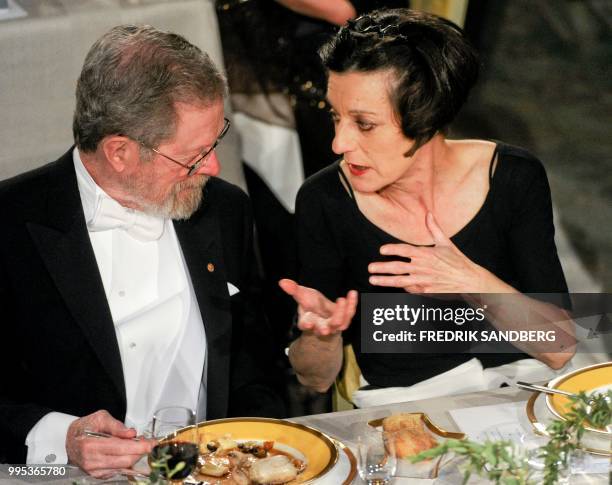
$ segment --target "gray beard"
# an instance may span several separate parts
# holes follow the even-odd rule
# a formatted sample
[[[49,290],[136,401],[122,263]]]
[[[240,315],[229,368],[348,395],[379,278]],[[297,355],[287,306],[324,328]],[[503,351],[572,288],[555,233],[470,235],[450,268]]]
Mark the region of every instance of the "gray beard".
[[[200,206],[203,198],[203,189],[209,178],[204,176],[199,179],[187,179],[176,184],[161,203],[152,201],[139,197],[138,204],[142,207],[142,211],[147,214],[153,216],[177,220],[185,220],[190,218],[197,210]]]

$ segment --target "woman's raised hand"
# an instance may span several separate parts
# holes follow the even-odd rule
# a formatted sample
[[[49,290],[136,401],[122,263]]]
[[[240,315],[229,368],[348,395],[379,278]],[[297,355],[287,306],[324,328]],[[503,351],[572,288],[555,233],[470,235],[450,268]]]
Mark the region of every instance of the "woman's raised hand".
[[[357,304],[357,292],[353,290],[349,291],[345,297],[340,297],[334,302],[328,299],[321,293],[314,289],[298,285],[295,281],[288,279],[279,280],[279,286],[288,294],[292,296],[298,305],[298,328],[303,331],[311,332],[316,335],[325,336],[339,333],[348,328],[355,313]]]
[[[466,257],[441,230],[430,211],[426,217],[426,223],[435,245],[430,247],[401,244],[389,244],[381,246],[380,253],[387,256],[397,256],[410,259],[410,262],[401,261],[377,262],[369,264],[368,269],[371,274],[369,280],[372,285],[402,288],[411,293],[481,293],[493,290],[489,288],[489,283],[494,283],[489,272]]]

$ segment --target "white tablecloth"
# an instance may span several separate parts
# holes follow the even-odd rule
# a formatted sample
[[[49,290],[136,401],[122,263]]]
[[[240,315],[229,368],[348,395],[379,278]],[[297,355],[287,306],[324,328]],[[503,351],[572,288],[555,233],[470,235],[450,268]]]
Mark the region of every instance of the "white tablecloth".
[[[438,398],[426,399],[416,401],[384,405],[370,408],[300,417],[291,420],[316,428],[340,440],[354,449],[357,442],[357,437],[364,424],[371,420],[385,417],[394,413],[405,412],[425,412],[433,422],[442,428],[451,431],[462,431],[449,414],[449,410],[496,404],[497,405],[525,401],[530,397],[531,393],[511,387],[507,387],[499,389]],[[453,485],[461,483],[462,475],[456,466],[448,465],[437,480],[397,478],[393,481],[393,485]],[[589,474],[572,476],[572,485],[603,485],[609,483],[609,476],[600,474]],[[469,483],[473,485],[484,485],[490,482],[479,477],[473,476]],[[364,483],[358,477],[353,484],[360,485]]]

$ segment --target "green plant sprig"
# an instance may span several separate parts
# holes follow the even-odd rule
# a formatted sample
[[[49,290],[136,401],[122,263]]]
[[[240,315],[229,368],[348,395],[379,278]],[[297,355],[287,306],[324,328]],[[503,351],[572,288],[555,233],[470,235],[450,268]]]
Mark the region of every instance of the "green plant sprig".
[[[548,443],[539,449],[538,457],[544,458],[544,485],[553,485],[558,482],[561,472],[569,466],[569,459],[571,452],[580,447],[586,426],[598,429],[605,429],[612,424],[612,390],[604,394],[599,393],[588,396],[583,392],[570,398],[572,402],[570,411],[565,415],[566,419],[555,419],[546,427],[549,438]],[[445,455],[450,452],[465,458],[463,466],[465,485],[472,474],[487,478],[497,485],[531,485],[535,483],[531,479],[529,467],[523,453],[510,441],[487,441],[483,444],[465,439],[459,440],[449,439],[435,447],[422,452],[411,459],[414,463]]]
[[[588,397],[585,392],[581,392],[575,396],[569,397],[571,404],[571,409],[565,415],[565,420],[553,420],[547,427],[547,432],[550,439],[547,444],[541,447],[539,456],[544,459],[544,485],[552,485],[558,482],[561,471],[569,466],[569,458],[574,450],[580,447],[586,426],[598,429],[604,429],[612,423],[612,390],[604,394],[598,393]]]
[[[448,439],[436,447],[426,450],[411,458],[414,463],[442,456],[449,452],[465,458],[465,462],[462,466],[463,472],[463,484],[467,483],[472,473],[487,478],[497,485],[526,485],[532,483],[528,479],[529,471],[522,457],[517,452],[516,447],[511,441],[487,441],[483,444],[465,439],[461,440]]]

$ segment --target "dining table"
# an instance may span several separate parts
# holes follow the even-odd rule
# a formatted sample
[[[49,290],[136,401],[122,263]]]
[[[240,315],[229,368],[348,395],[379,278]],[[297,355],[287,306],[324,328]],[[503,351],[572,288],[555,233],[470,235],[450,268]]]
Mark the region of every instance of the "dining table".
[[[318,429],[348,445],[351,449],[355,451],[359,434],[366,423],[398,413],[426,413],[430,420],[445,431],[463,431],[453,419],[450,412],[454,410],[487,406],[500,406],[513,403],[520,404],[520,409],[525,407],[532,393],[513,387],[504,387],[499,389],[390,404],[360,409],[292,418],[293,421]],[[448,485],[461,484],[463,477],[460,462],[454,461],[442,469],[437,479],[395,478],[392,483],[397,485],[412,484],[427,484]],[[609,484],[612,477],[609,470],[605,473],[572,475],[571,484]],[[481,484],[492,483],[485,479],[474,476],[470,480],[469,484]],[[526,412],[521,424],[527,431],[530,426]],[[353,483],[358,484],[366,483],[357,476]]]
[[[291,421],[316,429],[341,442],[356,454],[357,439],[365,423],[397,413],[423,412],[439,427],[448,431],[462,431],[461,427],[452,419],[451,412],[462,409],[485,406],[501,406],[515,403],[521,407],[526,404],[531,396],[531,392],[512,387],[506,387],[493,390],[390,404],[363,409],[358,409],[290,418]],[[9,465],[0,465],[0,484],[51,483],[55,485],[110,483],[128,483],[127,478],[118,476],[106,481],[93,479],[74,467],[67,466],[62,477],[16,477],[9,474]],[[427,484],[446,485],[460,484],[462,480],[461,462],[454,460],[442,468],[437,479],[395,478],[391,484],[400,485],[408,484],[421,485]],[[610,483],[610,470],[603,473],[584,473],[571,476],[571,484],[579,485],[604,484]],[[470,480],[469,484],[485,484],[490,482],[474,475]],[[365,483],[356,474],[352,483],[356,485]]]

